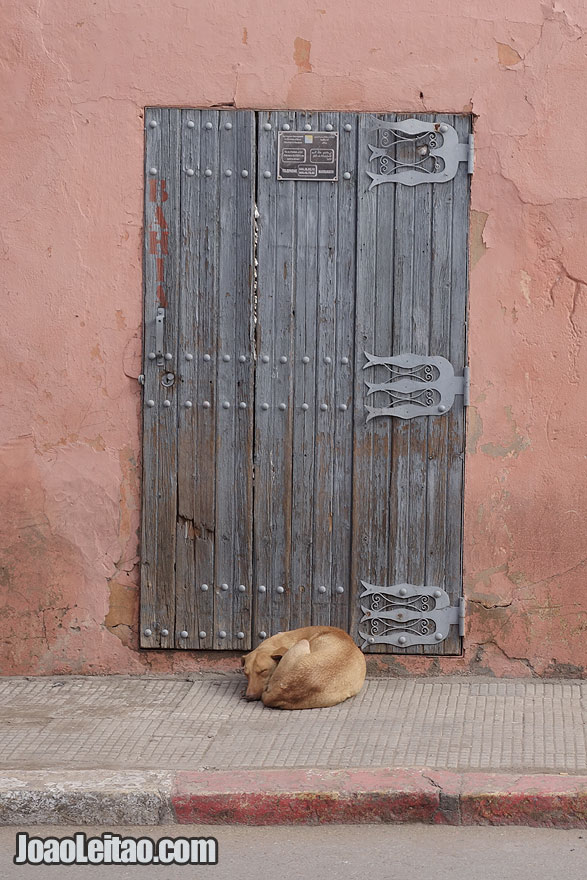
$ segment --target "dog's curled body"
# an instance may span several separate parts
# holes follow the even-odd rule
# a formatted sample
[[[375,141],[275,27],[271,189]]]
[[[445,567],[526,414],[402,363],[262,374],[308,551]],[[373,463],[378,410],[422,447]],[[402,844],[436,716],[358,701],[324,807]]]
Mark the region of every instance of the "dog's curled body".
[[[266,706],[290,710],[329,707],[341,702],[358,693],[364,682],[366,671],[365,657],[349,635],[340,629],[328,626],[312,626],[276,634],[262,642],[258,647],[240,659],[249,682],[245,697],[251,700],[261,699]]]

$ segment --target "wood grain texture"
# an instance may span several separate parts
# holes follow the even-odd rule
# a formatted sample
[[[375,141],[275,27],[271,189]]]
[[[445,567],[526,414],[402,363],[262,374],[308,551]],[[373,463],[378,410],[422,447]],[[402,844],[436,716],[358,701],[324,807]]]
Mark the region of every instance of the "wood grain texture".
[[[456,375],[462,375],[465,362],[465,316],[467,281],[467,245],[469,182],[465,163],[460,164],[457,179],[447,184],[408,186],[386,183],[369,192],[360,175],[366,163],[367,123],[362,120],[358,162],[356,354],[359,358],[365,349],[384,356],[404,354],[441,355],[452,361]],[[358,593],[361,579],[386,586],[405,582],[446,588],[454,605],[462,591],[461,557],[464,432],[462,396],[457,396],[450,414],[404,420],[381,417],[364,426],[360,395],[365,393],[357,374],[353,470],[353,586]],[[460,639],[454,627],[449,638],[438,645],[405,649],[373,645],[368,652],[429,653],[460,653]],[[456,126],[462,143],[467,141],[470,123],[469,117],[417,116],[426,121],[448,122]],[[351,604],[351,632],[356,636],[359,613],[356,601]],[[403,145],[396,157],[409,162],[414,147]],[[369,376],[369,381],[387,381],[384,371]],[[361,488],[367,480],[373,491],[370,499]],[[376,498],[387,497],[387,519],[385,507]],[[388,115],[378,117],[390,121],[395,117]]]
[[[180,116],[178,110],[148,109],[146,115],[145,183],[144,314],[144,401],[153,401],[153,406],[143,406],[143,477],[140,638],[141,647],[173,647],[175,627],[175,554],[177,499],[177,405],[173,389],[162,387],[161,380],[165,373],[176,370],[178,353],[179,259],[179,180],[176,171],[179,164],[180,142],[179,136]],[[150,359],[147,354],[156,351],[155,321],[158,307],[165,308],[164,351],[171,354],[171,360]],[[161,636],[161,630],[167,630],[168,636]]]
[[[357,157],[358,119],[356,114],[340,113],[332,123],[339,134],[339,162],[337,196],[336,258],[337,280],[335,303],[336,310],[335,351],[333,358],[334,398],[333,469],[331,583],[330,624],[348,630],[351,595],[351,546],[353,425],[354,373],[356,369],[354,347],[356,253]],[[349,179],[345,179],[345,173],[351,174]],[[345,126],[352,126],[348,132]]]
[[[388,381],[384,366],[363,371],[365,352],[386,356],[410,353],[445,356],[461,376],[466,362],[467,244],[469,183],[465,162],[449,184],[384,184],[369,191],[369,144],[377,141],[369,114],[154,109],[147,111],[145,209],[145,387],[144,428],[141,644],[146,647],[250,648],[267,634],[312,623],[338,625],[358,636],[360,580],[386,585],[404,582],[445,588],[455,605],[463,589],[461,571],[464,417],[462,395],[447,415],[404,420],[380,416],[366,424],[366,381]],[[308,123],[314,132],[330,126],[340,134],[338,182],[277,181],[277,135],[285,125],[301,132]],[[155,314],[161,296],[166,302],[165,346],[173,358],[161,366],[146,356],[155,348]],[[406,649],[372,645],[370,652],[459,653],[460,641],[455,629],[439,646]],[[463,143],[471,130],[469,117],[423,115],[420,119],[454,124]],[[406,162],[415,156],[413,143],[396,149],[396,157]],[[254,284],[255,197],[258,206],[257,277]],[[166,371],[176,378],[169,390],[160,385]],[[380,392],[368,404],[387,405],[387,398]]]

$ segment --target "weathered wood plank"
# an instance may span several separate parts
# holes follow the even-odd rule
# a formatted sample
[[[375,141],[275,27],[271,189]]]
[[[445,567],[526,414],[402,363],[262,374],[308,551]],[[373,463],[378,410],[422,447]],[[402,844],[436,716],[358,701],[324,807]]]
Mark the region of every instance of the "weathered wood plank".
[[[145,377],[143,415],[141,566],[140,644],[145,647],[160,647],[158,592],[156,540],[157,530],[157,515],[159,423],[159,368],[149,356],[149,352],[156,353],[156,319],[160,278],[164,278],[164,257],[162,243],[168,253],[168,244],[162,236],[167,233],[167,219],[163,209],[161,181],[149,171],[161,167],[163,145],[161,122],[163,111],[157,108],[147,108],[145,115],[145,181],[144,296],[143,370]],[[145,637],[145,630],[151,630],[153,635]]]
[[[393,355],[411,353],[413,329],[414,257],[415,188],[395,184],[394,285]],[[390,492],[391,558],[389,584],[392,585],[409,581],[410,561],[413,554],[419,552],[419,545],[410,543],[410,509],[413,486],[411,470],[411,441],[412,421],[393,418],[393,463]],[[415,160],[415,147],[406,145],[398,158],[407,162]],[[406,649],[398,648],[398,653],[406,653]],[[404,115],[397,119],[409,118]],[[420,543],[424,544],[424,535]]]
[[[247,480],[246,469],[244,475],[239,472],[240,458],[236,443],[236,428],[239,401],[235,400],[236,384],[236,366],[240,352],[236,351],[236,326],[243,318],[239,305],[243,293],[237,289],[237,264],[241,255],[239,251],[239,224],[244,218],[240,216],[237,195],[238,180],[236,139],[238,123],[235,111],[221,111],[218,119],[219,160],[216,172],[219,178],[218,309],[218,329],[216,359],[217,400],[216,415],[216,519],[213,646],[218,649],[237,648],[238,641],[233,630],[233,601],[236,589],[235,581],[236,557],[247,547],[242,548],[242,532],[238,524],[238,518],[243,512],[236,507],[235,480]]]
[[[294,369],[294,422],[293,445],[295,452],[292,464],[292,482],[294,489],[292,509],[292,547],[290,612],[292,628],[310,625],[312,621],[312,598],[315,585],[313,570],[314,472],[314,445],[316,421],[316,354],[317,198],[316,183],[300,181],[288,183],[293,187],[295,218],[293,266],[295,291]],[[300,112],[292,116],[291,125],[296,130],[303,130],[308,118]]]
[[[468,285],[468,244],[470,179],[467,173],[466,163],[460,163],[458,172],[453,182],[452,256],[450,315],[450,342],[449,357],[457,375],[462,375],[466,360],[466,309]],[[465,423],[463,397],[458,395],[449,414],[447,477],[448,492],[447,509],[447,572],[446,589],[450,596],[452,604],[456,604],[462,592],[462,558],[463,492],[465,443]],[[461,640],[454,626],[446,641],[442,643],[445,653],[461,653]],[[454,116],[454,125],[461,141],[466,141],[470,132],[470,117]]]
[[[195,579],[195,546],[194,507],[195,489],[194,474],[197,466],[196,425],[198,412],[197,399],[197,379],[198,359],[193,357],[196,346],[195,334],[199,319],[200,298],[194,293],[198,285],[200,242],[198,227],[200,212],[199,194],[200,134],[199,111],[186,110],[181,113],[181,157],[178,172],[181,181],[180,190],[180,262],[179,341],[177,367],[175,383],[178,400],[178,513],[176,535],[176,616],[178,632],[188,632],[188,637],[178,639],[178,647],[192,649],[200,647],[199,632],[201,628],[197,612],[197,595]]]
[[[353,423],[354,371],[354,314],[356,259],[357,144],[358,134],[358,118],[356,114],[340,113],[333,124],[339,135],[338,207],[336,253],[337,271],[336,312],[336,352],[333,362],[335,389],[335,417],[333,479],[332,590],[330,623],[347,631],[349,624],[350,603],[356,598],[356,590],[351,594],[351,544]],[[350,173],[350,179],[345,179],[345,173]],[[351,130],[347,131],[345,127],[351,125]]]
[[[158,463],[159,472],[157,546],[158,600],[167,611],[165,616],[175,616],[175,541],[177,514],[177,429],[178,409],[177,392],[174,385],[167,389],[161,388],[162,400]],[[165,269],[167,302],[165,314],[164,347],[172,357],[161,370],[177,372],[179,352],[178,347],[180,255],[179,167],[181,151],[180,134],[181,115],[179,110],[168,110],[168,127],[169,149],[167,162],[162,164],[162,181],[164,172],[173,182],[173,193],[169,193],[169,262]]]
[[[177,404],[174,389],[165,389],[160,382],[165,372],[176,370],[178,341],[179,230],[179,112],[172,110],[148,110],[146,116],[145,317],[145,343],[148,351],[155,351],[155,319],[157,307],[165,307],[164,348],[173,358],[158,364],[156,359],[145,358],[145,401],[153,400],[154,406],[144,406],[143,539],[141,610],[141,645],[145,647],[172,647],[175,624],[175,545],[177,498]],[[160,637],[161,630],[167,630],[170,636]],[[145,629],[152,632],[151,637],[145,636]]]
[[[213,648],[214,620],[214,596],[215,574],[214,564],[216,529],[216,419],[217,403],[216,372],[218,307],[217,288],[219,220],[218,216],[219,194],[219,178],[217,172],[219,163],[218,110],[202,110],[199,115],[200,161],[197,173],[199,196],[199,213],[195,220],[199,242],[198,261],[198,283],[193,295],[198,304],[193,356],[195,364],[197,391],[194,403],[195,417],[194,509],[195,597],[197,613],[197,629],[194,621],[192,637],[197,635],[199,648]]]
[[[270,113],[258,113],[257,126],[257,145],[258,161],[257,184],[258,230],[257,308],[255,337],[256,353],[255,398],[255,471],[254,500],[254,624],[253,645],[271,633],[272,590],[279,585],[274,583],[274,556],[281,553],[276,530],[274,505],[280,502],[274,490],[276,479],[273,467],[275,410],[278,403],[274,381],[276,352],[274,331],[275,305],[276,250],[274,244],[277,210],[277,189],[275,185],[275,151],[273,131],[265,129],[265,124],[270,125]]]
[[[334,529],[339,526],[333,522],[333,477],[334,455],[336,346],[337,252],[336,248],[338,183],[334,182],[307,183],[317,190],[317,259],[316,302],[316,417],[314,487],[314,532],[313,536],[314,576],[312,607],[312,625],[330,625],[330,611],[334,589],[332,581],[332,545]],[[324,131],[326,125],[337,125],[337,116],[332,113],[314,114],[311,121],[313,131]]]
[[[251,648],[252,598],[253,481],[254,356],[253,347],[254,215],[254,195],[256,168],[255,114],[251,111],[235,112],[236,166],[237,229],[235,255],[236,265],[235,381],[234,397],[235,439],[235,463],[234,482],[236,515],[235,528],[235,564],[233,576],[233,596],[232,647],[247,649]]]
[[[449,331],[450,310],[453,187],[451,183],[433,186],[431,290],[430,307],[430,354],[449,357],[450,335]],[[429,421],[428,448],[426,550],[426,585],[445,588],[446,576],[447,443],[449,421],[448,417],[431,417]],[[427,653],[443,653],[444,645],[427,647]],[[453,117],[437,115],[436,121],[450,123]]]
[[[377,200],[377,215],[374,233],[376,244],[375,282],[372,337],[373,343],[370,350],[377,354],[390,355],[393,347],[393,324],[395,312],[395,279],[394,275],[396,212],[394,187],[382,186],[373,192]],[[392,468],[393,419],[377,418],[372,423],[373,441],[373,455],[371,483],[369,490],[373,497],[371,520],[373,530],[372,543],[372,567],[376,578],[372,583],[389,584],[389,549],[393,510],[393,488],[390,484]],[[369,381],[386,381],[390,376],[383,367],[364,374]],[[386,395],[374,395],[380,399],[372,402],[386,405],[388,401]],[[377,645],[371,648],[372,653],[384,652],[386,647]],[[384,119],[389,122],[394,120],[395,116],[385,115]],[[378,136],[374,131],[370,137]]]
[[[274,348],[273,380],[275,397],[272,456],[274,481],[272,490],[274,494],[273,509],[274,544],[270,590],[271,617],[270,630],[273,634],[290,628],[292,529],[292,515],[293,493],[292,477],[294,405],[293,380],[295,368],[294,357],[294,315],[295,311],[293,273],[294,211],[294,184],[290,181],[277,181],[276,176],[278,133],[290,115],[276,112],[269,114],[271,130],[264,130],[264,135],[272,144],[272,175],[270,184],[276,191],[275,227],[272,232],[272,246],[275,250],[275,258],[273,332]],[[265,246],[270,242],[267,236]]]
[[[387,487],[383,496],[378,498],[372,490],[376,454],[378,453],[375,426],[377,419],[366,422],[366,390],[367,371],[362,370],[365,363],[365,351],[372,353],[374,346],[381,341],[375,338],[375,300],[377,281],[377,212],[378,202],[376,190],[369,192],[370,179],[367,175],[369,151],[368,143],[373,143],[372,116],[360,115],[358,121],[356,271],[353,433],[352,556],[351,571],[351,607],[350,620],[351,632],[357,641],[360,617],[359,596],[362,589],[361,580],[378,584],[377,577],[385,577],[385,570],[377,569],[376,543],[377,537],[375,522],[378,505],[387,508]],[[377,381],[369,376],[367,381]]]
[[[410,350],[413,354],[429,355],[431,278],[431,241],[432,185],[421,184],[413,188],[413,245],[412,304],[412,324]],[[417,585],[426,585],[426,556],[428,433],[431,422],[438,416],[414,418],[410,423],[410,504],[408,524],[408,582]],[[413,646],[406,653],[425,653],[425,646]],[[416,115],[420,119],[427,120],[430,116]]]

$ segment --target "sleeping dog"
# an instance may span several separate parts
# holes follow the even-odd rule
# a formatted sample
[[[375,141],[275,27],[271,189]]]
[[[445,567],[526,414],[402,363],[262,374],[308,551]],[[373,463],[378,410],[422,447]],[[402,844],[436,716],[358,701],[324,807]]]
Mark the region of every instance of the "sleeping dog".
[[[366,671],[365,657],[350,636],[340,629],[328,626],[311,626],[277,634],[265,640],[254,650],[240,659],[248,680],[245,698],[249,700],[261,699],[266,706],[290,710],[333,706],[358,693],[364,682]]]

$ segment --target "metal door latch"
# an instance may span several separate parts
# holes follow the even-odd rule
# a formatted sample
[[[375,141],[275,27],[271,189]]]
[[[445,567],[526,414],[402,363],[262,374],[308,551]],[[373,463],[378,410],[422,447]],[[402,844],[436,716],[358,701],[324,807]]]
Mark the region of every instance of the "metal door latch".
[[[157,310],[155,330],[156,332],[156,363],[160,366],[164,364],[163,342],[164,330],[165,309],[159,306]]]
[[[460,637],[464,635],[465,606],[462,597],[457,606],[451,606],[448,594],[441,587],[419,586],[405,583],[387,587],[376,586],[361,580],[364,591],[359,597],[369,604],[361,604],[362,616],[360,624],[368,623],[363,629],[359,628],[359,634],[363,640],[362,649],[374,644],[386,644],[404,648],[416,645],[434,645],[446,640],[451,625],[458,625]]]
[[[379,357],[365,352],[367,362],[362,369],[382,365],[388,370],[390,381],[378,383],[365,382],[368,388],[367,396],[380,392],[388,396],[387,407],[367,407],[367,422],[378,416],[392,416],[404,419],[409,419],[419,416],[443,415],[451,409],[456,395],[461,393],[464,397],[464,405],[468,405],[468,386],[469,382],[468,367],[464,368],[462,377],[455,376],[453,367],[449,361],[439,356],[424,356],[409,354],[392,357]]]

